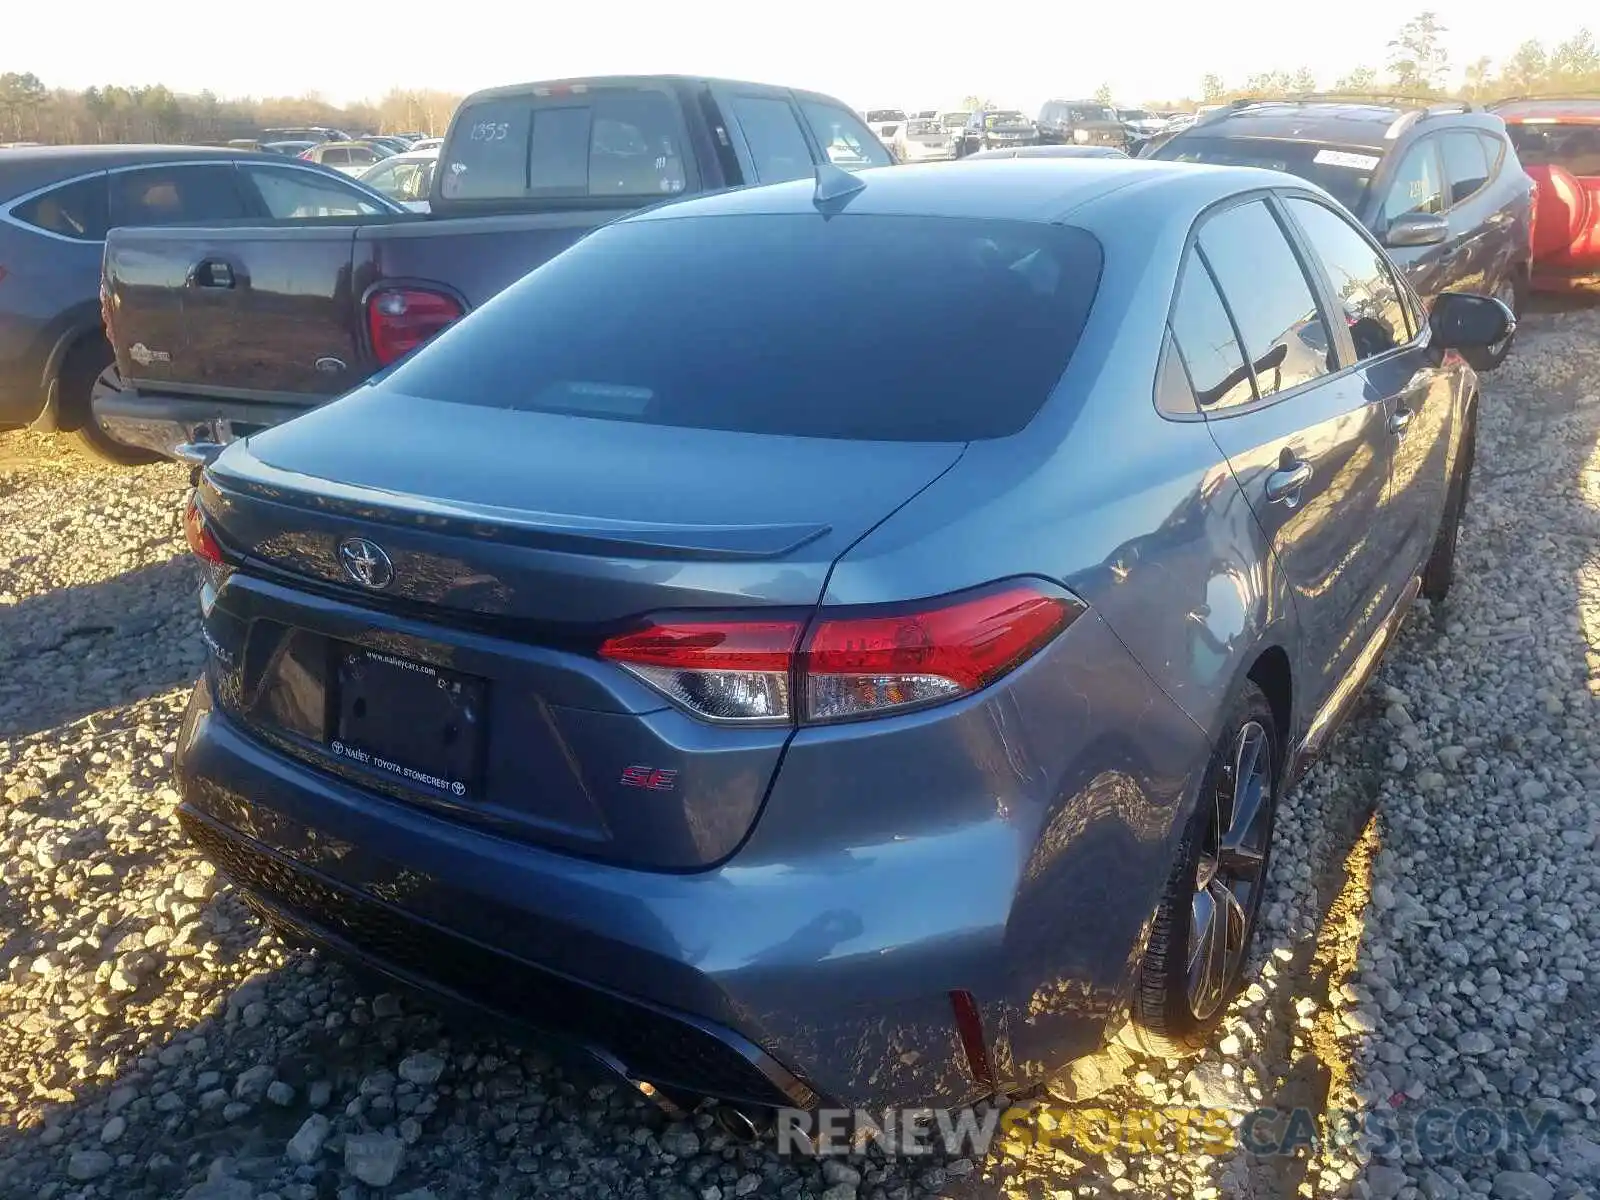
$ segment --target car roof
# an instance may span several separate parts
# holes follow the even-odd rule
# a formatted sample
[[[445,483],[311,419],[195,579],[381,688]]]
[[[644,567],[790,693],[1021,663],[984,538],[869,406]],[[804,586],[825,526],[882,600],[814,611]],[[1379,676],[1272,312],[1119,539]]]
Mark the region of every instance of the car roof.
[[[1554,120],[1582,122],[1600,122],[1600,96],[1594,97],[1533,97],[1509,100],[1494,105],[1492,111],[1508,123],[1538,122]]]
[[[623,75],[576,77],[561,79],[531,81],[482,89],[468,95],[462,100],[461,108],[488,99],[525,96],[537,89],[552,89],[584,87],[592,89],[658,87],[674,85],[709,86],[734,89],[749,88],[789,91],[798,96],[822,100],[845,107],[836,97],[802,88],[779,84],[705,76],[665,74],[661,75]]]
[[[0,203],[58,182],[94,172],[150,163],[203,160],[209,158],[231,160],[246,155],[254,157],[278,157],[231,147],[206,147],[187,145],[140,144],[136,145],[78,145],[9,147],[0,161]]]
[[[1229,195],[1267,186],[1317,190],[1300,177],[1263,169],[1147,160],[1086,158],[1023,158],[967,162],[955,170],[947,164],[917,164],[862,170],[854,176],[867,186],[834,204],[853,215],[889,215],[1056,222],[1114,195],[1195,212]],[[721,192],[659,206],[627,218],[624,222],[732,215],[814,214],[815,180],[808,178],[779,184]]]
[[[1382,152],[1393,144],[1397,123],[1405,120],[1409,124],[1446,117],[1494,132],[1499,121],[1488,114],[1448,102],[1434,108],[1418,104],[1352,100],[1277,99],[1236,102],[1204,116],[1180,134],[1179,138],[1202,136],[1253,137],[1359,146]]]

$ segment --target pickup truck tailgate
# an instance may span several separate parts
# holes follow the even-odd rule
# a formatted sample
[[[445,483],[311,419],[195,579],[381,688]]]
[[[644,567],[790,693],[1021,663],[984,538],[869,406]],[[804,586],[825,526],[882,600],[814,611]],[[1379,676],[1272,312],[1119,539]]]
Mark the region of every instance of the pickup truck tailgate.
[[[347,391],[370,372],[360,368],[363,351],[353,290],[353,255],[358,226],[299,224],[292,227],[118,229],[108,238],[104,273],[110,299],[110,331],[122,375],[133,387],[155,391],[200,391],[211,396],[314,404]]]

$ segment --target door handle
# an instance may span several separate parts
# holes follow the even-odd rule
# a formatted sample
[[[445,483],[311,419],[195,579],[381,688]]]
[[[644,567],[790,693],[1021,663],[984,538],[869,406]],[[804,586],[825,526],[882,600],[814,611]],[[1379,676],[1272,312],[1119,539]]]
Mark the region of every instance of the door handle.
[[[197,287],[224,289],[232,289],[235,284],[235,276],[232,266],[228,262],[216,259],[206,259],[196,264],[189,273],[190,282]]]
[[[1302,459],[1286,462],[1267,476],[1265,487],[1266,496],[1270,503],[1282,503],[1291,508],[1298,504],[1301,492],[1313,476],[1312,465]]]
[[[1407,429],[1414,418],[1415,414],[1413,410],[1401,407],[1396,409],[1389,419],[1388,425],[1391,432],[1398,438],[1403,437]]]

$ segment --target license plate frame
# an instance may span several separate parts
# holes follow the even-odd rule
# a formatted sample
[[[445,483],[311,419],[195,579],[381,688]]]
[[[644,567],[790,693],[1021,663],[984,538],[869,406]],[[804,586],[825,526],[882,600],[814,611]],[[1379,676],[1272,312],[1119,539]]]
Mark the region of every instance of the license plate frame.
[[[488,716],[488,680],[354,644],[333,643],[330,647],[328,714],[325,743],[333,757],[426,795],[459,803],[481,799]]]

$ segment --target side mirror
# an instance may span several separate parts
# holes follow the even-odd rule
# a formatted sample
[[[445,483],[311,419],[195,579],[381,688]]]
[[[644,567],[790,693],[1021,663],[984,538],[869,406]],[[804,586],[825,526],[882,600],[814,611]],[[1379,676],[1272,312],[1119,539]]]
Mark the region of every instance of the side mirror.
[[[1510,336],[1516,330],[1516,318],[1507,305],[1495,298],[1465,293],[1444,292],[1435,297],[1429,316],[1432,343],[1437,349],[1463,351],[1491,347]]]
[[[1416,247],[1440,244],[1448,238],[1448,221],[1440,214],[1411,213],[1398,218],[1389,227],[1384,238],[1385,245],[1392,248]]]

